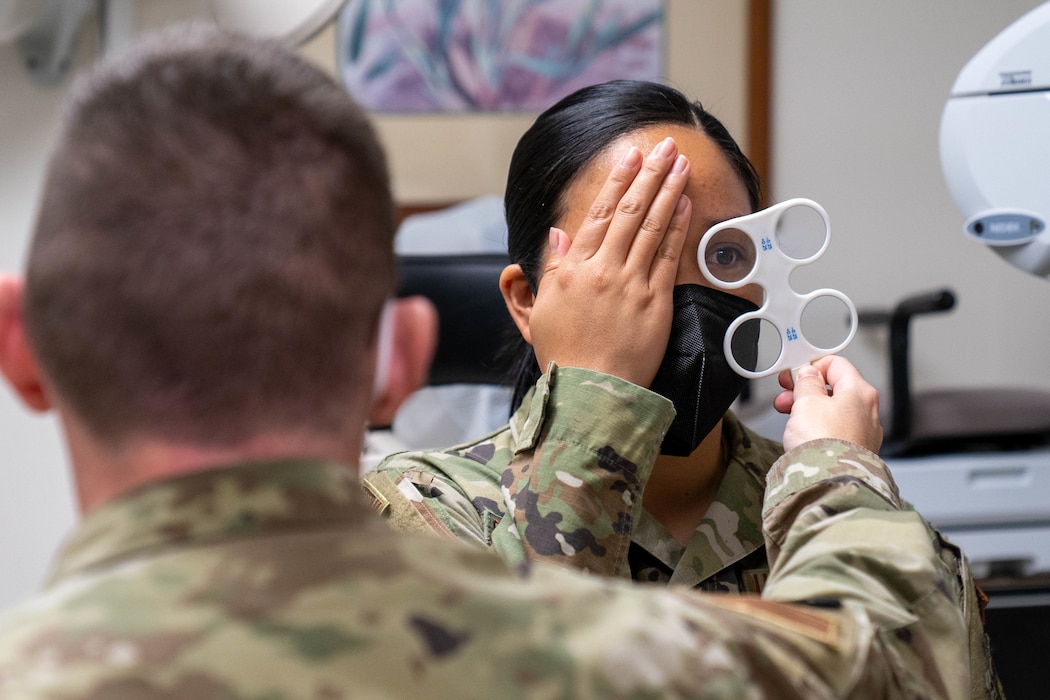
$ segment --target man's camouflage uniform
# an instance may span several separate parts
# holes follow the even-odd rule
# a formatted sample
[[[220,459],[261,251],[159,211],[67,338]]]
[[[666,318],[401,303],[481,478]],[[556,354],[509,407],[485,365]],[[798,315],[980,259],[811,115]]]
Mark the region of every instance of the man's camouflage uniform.
[[[676,587],[637,586],[537,563],[520,579],[491,553],[462,543],[393,532],[360,497],[360,486],[349,467],[311,462],[250,463],[200,472],[143,487],[90,513],[62,552],[45,592],[0,618],[0,696],[7,700],[174,698],[252,700],[439,697],[736,698],[964,697],[969,693],[964,614],[957,606],[959,580],[937,551],[924,520],[901,505],[891,476],[877,457],[853,445],[818,440],[785,455],[769,472],[764,511],[767,550],[774,562],[763,597],[713,595]],[[605,464],[631,482],[629,459],[610,453]]]
[[[685,548],[641,506],[641,495],[674,412],[670,401],[618,378],[575,368],[555,368],[552,364],[506,427],[480,440],[441,451],[401,453],[390,457],[364,479],[376,506],[402,531],[429,532],[491,546],[509,563],[543,560],[598,574],[673,583],[719,592],[761,592],[769,572],[762,528],[762,506],[768,470],[783,452],[782,446],[750,431],[730,412],[723,421],[723,445],[728,462],[718,492],[705,517]],[[972,580],[965,557],[930,527],[930,536],[956,580],[958,608],[967,614],[974,697],[996,697],[1001,694],[983,627],[984,598]],[[887,538],[878,544],[891,551],[897,544]]]

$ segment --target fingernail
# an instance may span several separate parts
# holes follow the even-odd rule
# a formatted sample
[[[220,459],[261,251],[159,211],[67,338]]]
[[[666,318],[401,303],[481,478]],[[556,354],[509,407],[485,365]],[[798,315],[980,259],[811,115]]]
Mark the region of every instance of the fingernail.
[[[658,144],[654,150],[654,154],[663,157],[667,157],[675,150],[675,142],[671,137],[667,137]]]
[[[557,249],[557,240],[558,240],[556,228],[552,227],[549,230],[549,251],[553,254]]]
[[[684,173],[687,168],[688,164],[688,159],[683,155],[678,155],[672,167],[671,172],[677,175]]]
[[[641,151],[636,147],[632,146],[623,157],[621,163],[625,167],[632,168],[637,167],[641,160]]]
[[[820,377],[820,373],[818,369],[812,365],[804,365],[796,370],[795,379],[796,381],[803,378],[815,377],[816,378]]]
[[[689,198],[683,194],[680,197],[677,203],[675,211],[675,215],[682,215],[685,211],[690,202]]]

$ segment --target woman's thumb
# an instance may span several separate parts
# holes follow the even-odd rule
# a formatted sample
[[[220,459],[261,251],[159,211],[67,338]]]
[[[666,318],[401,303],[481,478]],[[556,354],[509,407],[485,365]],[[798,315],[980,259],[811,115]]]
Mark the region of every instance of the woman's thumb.
[[[796,369],[794,380],[793,391],[796,400],[802,396],[827,395],[826,383],[824,377],[818,368],[811,364]]]

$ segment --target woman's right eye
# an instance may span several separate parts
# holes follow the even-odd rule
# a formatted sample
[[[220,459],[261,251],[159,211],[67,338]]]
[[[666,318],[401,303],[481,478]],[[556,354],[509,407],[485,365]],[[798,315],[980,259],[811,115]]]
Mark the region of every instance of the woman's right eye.
[[[742,258],[742,252],[737,247],[726,246],[720,247],[713,251],[713,260],[709,261],[709,264],[714,264],[720,266],[730,266],[739,262]]]
[[[756,254],[754,242],[747,234],[736,228],[729,227],[718,230],[705,244],[704,259],[708,272],[716,279],[723,282],[736,282],[742,280],[751,272],[756,262]]]
[[[754,258],[753,247],[745,247],[736,243],[722,242],[718,242],[708,246],[705,255],[705,261],[709,272],[718,280],[724,282],[737,282],[749,274],[755,262]]]

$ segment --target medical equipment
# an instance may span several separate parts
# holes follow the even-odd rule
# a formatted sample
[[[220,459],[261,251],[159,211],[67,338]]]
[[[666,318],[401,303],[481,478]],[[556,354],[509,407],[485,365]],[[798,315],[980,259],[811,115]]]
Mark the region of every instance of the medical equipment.
[[[940,150],[943,174],[956,203],[965,215],[965,232],[985,244],[1012,265],[1038,276],[1050,278],[1050,69],[1050,2],[1031,10],[996,36],[966,64],[955,81],[941,119]]]
[[[830,242],[830,224],[826,210],[813,200],[797,198],[776,204],[761,211],[724,221],[710,228],[701,239],[697,254],[701,271],[712,284],[724,290],[736,290],[751,284],[760,284],[764,293],[763,303],[758,310],[741,315],[729,326],[724,339],[724,351],[729,364],[741,376],[754,380],[788,369],[795,369],[821,357],[839,352],[852,340],[858,325],[857,312],[851,300],[838,290],[824,288],[801,294],[791,287],[790,277],[798,267],[812,263],[824,254]],[[760,324],[758,359],[754,361],[754,349],[735,342],[738,330],[746,324]],[[828,318],[848,318],[844,332],[837,322],[827,323]]]
[[[208,11],[218,26],[255,36],[276,38],[294,45],[304,44],[331,21],[347,0],[298,0],[291,2],[280,0],[265,2],[258,0],[207,0]]]
[[[97,4],[97,0],[0,0],[0,42],[14,42],[26,69],[33,80],[40,85],[51,86],[59,84],[65,76],[72,62],[83,22]]]
[[[953,86],[942,116],[940,142],[941,160],[946,182],[965,218],[966,234],[990,247],[1011,264],[1038,276],[1050,277],[1050,95],[1050,2],[1035,8],[999,33],[964,66]],[[1017,577],[1050,576],[1050,409],[1050,393],[1024,389],[999,389],[996,394],[1002,406],[993,408],[987,393],[975,402],[968,391],[956,391],[940,405],[955,408],[954,435],[939,434],[942,452],[908,455],[891,463],[903,494],[962,544],[979,570],[1012,572]],[[999,430],[999,440],[988,429],[994,419],[1008,414],[1012,417]],[[978,426],[984,429],[981,450],[967,449]],[[956,447],[950,454],[943,447],[952,444]],[[959,478],[949,479],[945,475],[958,472]],[[957,410],[966,403],[972,410]]]
[[[0,0],[0,43],[15,41],[22,60],[31,78],[40,85],[57,86],[64,79],[72,63],[82,26],[90,13],[97,13],[102,54],[121,49],[129,43],[137,32],[138,0]],[[187,4],[183,12],[200,21],[211,21],[224,28],[251,35],[278,39],[296,45],[304,43],[331,21],[347,0],[206,0],[195,14],[192,9],[199,6]]]

